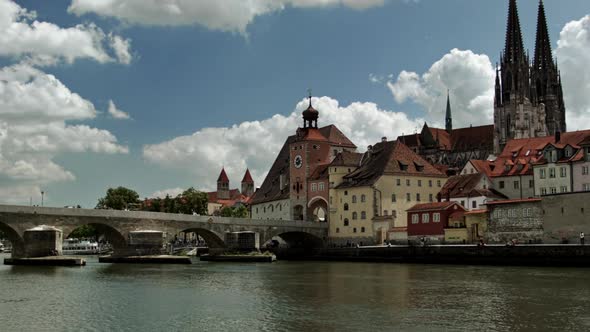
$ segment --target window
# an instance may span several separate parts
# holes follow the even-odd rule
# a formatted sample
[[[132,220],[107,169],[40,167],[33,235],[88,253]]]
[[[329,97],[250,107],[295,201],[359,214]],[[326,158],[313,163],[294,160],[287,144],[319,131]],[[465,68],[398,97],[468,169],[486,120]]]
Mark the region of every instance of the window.
[[[541,195],[546,195],[547,193],[547,188],[541,188]]]
[[[349,209],[349,207],[348,203],[345,203],[344,206],[344,211],[348,211]]]
[[[362,194],[361,197],[361,202],[366,202],[366,195]]]
[[[353,212],[352,214],[352,218],[353,220],[357,220],[358,219],[358,215],[357,212]]]
[[[555,168],[549,168],[549,177],[551,178],[555,178],[556,176]]]
[[[317,190],[317,183],[312,183],[311,187],[311,191],[314,192],[318,191]]]
[[[441,181],[439,180],[437,180],[437,186],[440,187],[441,187]]]
[[[349,219],[345,218],[344,221],[344,226],[349,226]]]
[[[418,224],[419,222],[419,215],[417,214],[413,214],[412,217],[412,224]]]
[[[344,191],[344,195],[347,196],[348,195],[348,191]]]
[[[258,215],[259,211],[258,206],[256,209],[256,212]]]
[[[329,198],[330,205],[334,204],[333,203],[333,198],[331,195]]]
[[[417,180],[418,187],[421,187],[422,185],[422,180]]]
[[[432,180],[430,180],[428,181],[429,187],[431,187],[433,186]]]
[[[561,186],[560,191],[561,189],[561,193],[566,193],[567,191],[567,186]]]
[[[353,233],[357,233],[357,228],[355,228],[357,227],[353,228]]]
[[[269,207],[271,213],[272,211],[273,213],[274,209],[273,205],[270,205]]]
[[[546,177],[546,171],[543,167],[543,169],[540,169],[540,177],[541,179],[545,179]]]
[[[534,186],[534,180],[530,179],[532,180],[529,180],[529,188],[533,188]]]
[[[566,167],[560,167],[560,177],[566,177],[567,175],[567,171]]]
[[[410,179],[407,179],[406,181],[406,185],[409,186],[410,186]]]
[[[513,186],[514,184],[514,189],[520,189],[520,186],[519,181],[514,181]]]
[[[393,218],[397,218],[397,211],[395,210],[390,211],[392,212],[392,214]]]
[[[590,191],[590,184],[586,183],[584,183],[583,186],[583,190],[586,191]]]
[[[475,209],[477,207],[477,203],[474,199],[474,201],[472,201],[472,209]]]
[[[461,206],[465,207],[465,201],[463,200],[462,199],[460,203],[461,205]]]
[[[357,199],[356,195],[353,195],[352,198],[352,203],[357,203]]]
[[[582,174],[584,175],[588,175],[589,173],[589,167],[587,166],[583,166],[582,169]]]
[[[399,186],[401,185],[401,179],[397,178],[399,179],[396,179],[396,185]]]
[[[422,216],[422,223],[429,223],[429,214],[427,213],[423,213]]]
[[[557,192],[557,188],[555,187],[551,187],[550,190],[551,190],[551,194],[556,194]]]
[[[339,233],[340,231],[340,229],[338,228],[336,228],[336,233]]]
[[[383,213],[384,216],[388,216],[388,210],[384,210]]]
[[[367,212],[363,211],[361,213],[361,219],[364,220],[366,219],[366,213]]]
[[[392,194],[391,199],[392,202],[396,202],[396,194]]]
[[[417,202],[421,201],[421,198],[419,193],[417,193],[416,196],[416,201],[419,201]]]
[[[433,194],[429,194],[429,202],[433,202]]]
[[[266,213],[266,207],[263,207],[263,213]]]
[[[440,222],[440,213],[434,213],[433,216],[433,222],[437,223]]]
[[[324,191],[325,187],[325,185],[322,181],[322,183],[319,183],[319,191]]]
[[[361,227],[361,233],[365,233],[365,227]]]
[[[504,189],[505,186],[504,181],[500,181],[499,183],[499,187],[500,189]]]
[[[409,193],[406,194],[406,199],[408,202],[411,201],[411,194]]]

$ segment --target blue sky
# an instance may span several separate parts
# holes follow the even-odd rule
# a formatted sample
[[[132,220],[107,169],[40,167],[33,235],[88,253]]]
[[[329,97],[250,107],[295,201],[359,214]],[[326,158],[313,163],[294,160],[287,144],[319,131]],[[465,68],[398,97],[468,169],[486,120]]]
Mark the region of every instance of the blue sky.
[[[211,190],[222,165],[227,168],[234,188],[248,166],[259,185],[284,140],[299,124],[298,110],[310,87],[320,111],[320,125],[334,122],[362,148],[384,135],[393,138],[402,133],[414,132],[425,121],[439,125],[442,121],[447,88],[451,90],[456,125],[491,123],[490,90],[493,86],[493,65],[503,47],[508,1],[464,0],[392,0],[326,1],[281,0],[273,2],[261,0],[255,9],[234,0],[170,1],[181,12],[163,11],[151,2],[132,0],[103,1],[81,0],[25,1],[0,0],[0,5],[21,11],[11,17],[0,17],[0,77],[7,85],[14,80],[18,87],[36,79],[46,82],[20,96],[0,89],[0,107],[24,108],[18,118],[0,113],[9,143],[0,146],[0,200],[10,203],[40,203],[40,190],[46,191],[45,204],[56,206],[80,204],[92,208],[109,186],[127,185],[145,197],[166,189],[174,192],[190,186]],[[589,59],[583,56],[590,48],[590,2],[583,0],[545,0],[552,42],[566,82],[566,104],[573,120],[570,129],[584,127],[589,103],[583,89],[590,86]],[[538,1],[520,0],[519,10],[525,45],[533,53]],[[79,130],[62,138],[59,130],[44,127],[39,131],[51,133],[21,145],[36,133],[25,129],[48,124],[49,117],[56,127],[83,126],[96,130],[88,134]],[[61,83],[61,90],[46,93],[47,75],[52,75]],[[110,101],[131,119],[119,119],[108,112]],[[60,102],[68,103],[72,111],[56,120],[52,112],[59,112]],[[36,111],[29,102],[13,103],[10,98],[30,99],[48,107]],[[80,41],[69,43],[71,28],[81,35]],[[45,140],[64,142],[49,147],[39,143]],[[13,73],[28,72],[29,82]],[[34,21],[49,23],[53,28],[35,25]],[[70,93],[82,99],[72,104]],[[14,39],[1,40],[4,33]],[[15,22],[21,24],[15,33]]]

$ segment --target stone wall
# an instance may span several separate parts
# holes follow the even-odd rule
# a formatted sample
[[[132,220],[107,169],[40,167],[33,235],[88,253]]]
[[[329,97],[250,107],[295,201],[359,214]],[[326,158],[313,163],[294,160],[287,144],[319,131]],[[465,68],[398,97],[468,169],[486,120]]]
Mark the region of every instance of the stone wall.
[[[590,239],[590,192],[579,192],[577,193],[572,193],[544,196],[542,201],[544,232],[543,242],[548,243],[579,243],[579,233],[584,232]]]
[[[518,243],[538,243],[542,241],[543,237],[543,218],[541,206],[541,202],[537,200],[533,201],[518,202],[506,204],[489,205],[489,217],[488,230],[486,234],[486,241],[492,243],[505,243],[514,239]]]

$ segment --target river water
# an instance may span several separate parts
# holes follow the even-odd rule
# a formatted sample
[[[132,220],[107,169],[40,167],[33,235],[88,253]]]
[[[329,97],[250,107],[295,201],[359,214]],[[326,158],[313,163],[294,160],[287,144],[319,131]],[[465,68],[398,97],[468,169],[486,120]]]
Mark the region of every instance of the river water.
[[[279,262],[266,264],[211,263],[197,261],[192,265],[135,265],[101,264],[91,256],[86,267],[20,267],[0,265],[0,331],[302,331],[387,331],[476,330],[499,331],[532,330],[590,330],[590,269],[560,268],[494,267],[325,262]]]

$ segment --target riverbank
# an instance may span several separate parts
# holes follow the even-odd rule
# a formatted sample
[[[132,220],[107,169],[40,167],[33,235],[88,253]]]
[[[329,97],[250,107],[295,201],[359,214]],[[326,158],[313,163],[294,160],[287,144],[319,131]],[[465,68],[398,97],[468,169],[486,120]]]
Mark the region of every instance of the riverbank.
[[[493,265],[520,266],[565,266],[590,267],[590,246],[572,245],[538,245],[518,245],[514,246],[498,245],[487,245],[483,246],[471,245],[443,245],[421,246],[377,246],[354,248],[327,248],[304,252],[290,251],[277,251],[277,259],[298,260],[370,262],[416,263],[433,264]]]

